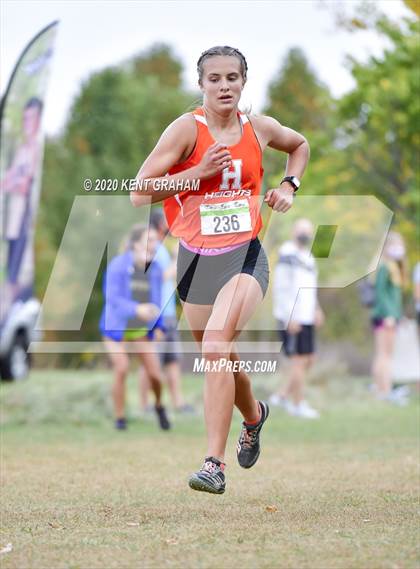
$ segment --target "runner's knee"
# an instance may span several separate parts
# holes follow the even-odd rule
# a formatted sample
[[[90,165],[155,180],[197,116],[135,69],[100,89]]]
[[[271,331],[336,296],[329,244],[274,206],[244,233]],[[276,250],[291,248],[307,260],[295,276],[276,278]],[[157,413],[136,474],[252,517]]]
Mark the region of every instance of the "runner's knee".
[[[222,335],[213,333],[211,334],[207,334],[205,333],[203,338],[202,345],[202,356],[207,360],[215,361],[223,358],[230,359],[230,345]]]
[[[123,379],[125,379],[125,376],[128,374],[129,370],[129,363],[128,359],[124,359],[122,358],[118,360],[113,362],[113,365],[114,371],[117,375]]]

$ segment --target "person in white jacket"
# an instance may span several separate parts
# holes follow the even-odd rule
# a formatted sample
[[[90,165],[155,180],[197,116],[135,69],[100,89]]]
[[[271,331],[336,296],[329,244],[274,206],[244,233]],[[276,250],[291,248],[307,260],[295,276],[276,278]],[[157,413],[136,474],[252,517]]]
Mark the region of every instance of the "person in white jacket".
[[[274,272],[273,291],[273,310],[285,354],[290,358],[290,365],[287,385],[271,396],[270,401],[272,405],[281,406],[288,413],[301,418],[314,419],[319,417],[319,413],[304,400],[304,386],[306,375],[314,360],[315,344],[315,327],[320,326],[324,320],[324,316],[317,299],[317,268],[315,259],[310,250],[313,239],[314,231],[312,223],[306,219],[298,219],[294,225],[293,230],[293,240],[285,242],[280,248],[278,261]]]

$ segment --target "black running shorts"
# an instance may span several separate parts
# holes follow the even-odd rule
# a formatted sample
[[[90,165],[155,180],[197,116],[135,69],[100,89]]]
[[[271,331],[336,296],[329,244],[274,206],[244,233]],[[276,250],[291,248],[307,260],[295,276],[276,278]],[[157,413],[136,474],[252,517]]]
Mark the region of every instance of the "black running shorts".
[[[212,305],[221,289],[233,276],[243,273],[252,275],[259,283],[264,297],[267,290],[269,278],[269,267],[267,257],[257,237],[232,251],[214,256],[207,256],[191,252],[180,244],[177,265],[177,274],[178,292],[182,301],[195,304]]]
[[[164,320],[165,334],[164,332],[163,347],[160,356],[161,365],[167,365],[179,361],[179,354],[181,350],[179,339],[179,333],[177,329],[178,322],[177,321],[176,316],[172,317],[165,317]]]
[[[279,336],[283,344],[282,348],[287,356],[300,355],[308,355],[315,352],[315,329],[314,325],[302,325],[300,332],[296,334],[292,334],[284,330],[279,330]]]

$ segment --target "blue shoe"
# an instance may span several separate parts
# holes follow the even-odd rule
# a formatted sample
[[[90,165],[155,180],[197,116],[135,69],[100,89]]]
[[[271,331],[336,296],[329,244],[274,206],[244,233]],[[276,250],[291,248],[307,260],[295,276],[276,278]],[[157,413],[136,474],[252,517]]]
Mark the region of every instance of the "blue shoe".
[[[127,428],[127,423],[125,418],[119,418],[115,420],[115,428],[118,430],[126,430]]]

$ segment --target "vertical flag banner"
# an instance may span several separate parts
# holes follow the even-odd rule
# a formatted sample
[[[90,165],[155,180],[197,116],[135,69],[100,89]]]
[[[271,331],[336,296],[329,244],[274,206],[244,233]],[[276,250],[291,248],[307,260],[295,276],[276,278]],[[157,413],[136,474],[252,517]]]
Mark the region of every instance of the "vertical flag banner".
[[[0,323],[5,321],[13,304],[19,301],[24,302],[33,296],[34,272],[34,232],[36,215],[40,194],[44,135],[42,129],[42,118],[58,22],[53,22],[37,34],[24,50],[15,67],[0,105],[0,139],[1,143],[0,162],[0,298],[1,302]]]

